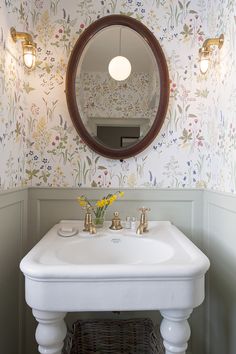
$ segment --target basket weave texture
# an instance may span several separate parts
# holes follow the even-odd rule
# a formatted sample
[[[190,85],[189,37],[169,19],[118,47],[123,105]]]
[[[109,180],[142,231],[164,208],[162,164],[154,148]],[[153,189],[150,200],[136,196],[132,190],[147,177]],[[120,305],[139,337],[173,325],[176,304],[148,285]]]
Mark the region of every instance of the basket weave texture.
[[[156,333],[153,323],[150,319],[111,320],[105,319],[107,320],[79,320],[74,323],[72,332],[69,339],[67,342],[67,349],[63,354],[143,354],[164,354],[164,349],[160,332]]]

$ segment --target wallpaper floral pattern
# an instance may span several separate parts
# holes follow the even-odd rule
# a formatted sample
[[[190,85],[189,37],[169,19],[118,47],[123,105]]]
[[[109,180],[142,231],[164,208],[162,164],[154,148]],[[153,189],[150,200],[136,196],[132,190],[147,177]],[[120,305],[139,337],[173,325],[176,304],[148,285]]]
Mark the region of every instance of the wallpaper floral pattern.
[[[11,177],[17,175],[17,184],[21,183],[31,186],[76,187],[114,187],[197,188],[210,188],[228,192],[236,192],[236,83],[234,79],[236,74],[236,2],[232,0],[181,0],[177,1],[163,0],[88,0],[84,1],[70,0],[36,0],[28,1],[6,0],[0,11],[5,10],[24,28],[30,27],[38,46],[38,60],[36,70],[28,75],[17,69],[14,61],[13,73],[21,73],[19,88],[9,95],[5,93],[6,100],[0,99],[2,110],[8,110],[8,120],[14,119],[12,128],[7,131],[8,144],[15,145],[12,154],[14,168],[24,171],[1,173],[2,187],[7,188],[12,186]],[[156,36],[162,47],[168,62],[171,82],[169,110],[162,130],[153,143],[142,153],[135,157],[122,161],[111,160],[98,156],[87,147],[76,133],[68,113],[64,90],[66,70],[69,55],[78,36],[92,22],[98,18],[113,13],[129,15],[143,22]],[[209,72],[204,77],[200,74],[198,66],[198,51],[205,38],[218,36],[221,32],[225,34],[225,43],[221,51],[216,51]],[[12,107],[19,107],[15,116],[7,109],[9,97],[15,98],[15,94],[19,96]],[[4,151],[4,171],[7,171],[7,161],[11,154]],[[1,120],[0,137],[4,135],[4,124]],[[8,75],[0,71],[0,80]],[[4,149],[4,142],[0,139],[0,149]],[[20,134],[16,131],[17,121],[20,126]],[[14,47],[15,55],[19,56],[19,51]],[[4,60],[4,54],[0,61]]]
[[[21,22],[23,19],[19,9],[12,2],[11,13],[8,12],[10,5],[8,1],[0,3],[0,190],[21,186],[24,179],[24,167],[25,159],[24,154],[26,147],[26,129],[24,115],[24,92],[27,85],[27,80],[22,81],[22,66],[19,59],[15,54],[12,41],[9,37],[9,29],[11,25],[15,21]]]

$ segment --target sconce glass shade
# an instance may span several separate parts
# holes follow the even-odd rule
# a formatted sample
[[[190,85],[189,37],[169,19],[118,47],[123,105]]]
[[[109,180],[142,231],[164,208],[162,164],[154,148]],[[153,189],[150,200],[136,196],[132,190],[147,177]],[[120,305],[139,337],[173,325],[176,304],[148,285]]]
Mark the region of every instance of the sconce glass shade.
[[[202,74],[206,74],[207,70],[208,72],[209,62],[209,56],[207,59],[207,57],[205,58],[201,58],[200,61],[200,70]]]
[[[199,50],[200,60],[200,70],[202,74],[206,74],[206,71],[207,73],[209,67],[210,51],[206,50],[202,48]]]
[[[34,68],[36,59],[36,44],[34,43],[30,43],[24,42],[22,43],[23,53],[23,61],[25,66],[29,69],[30,69]]]
[[[118,81],[122,81],[128,78],[131,72],[131,64],[129,60],[126,57],[122,56],[115,56],[110,62],[108,68],[109,73],[112,78]]]

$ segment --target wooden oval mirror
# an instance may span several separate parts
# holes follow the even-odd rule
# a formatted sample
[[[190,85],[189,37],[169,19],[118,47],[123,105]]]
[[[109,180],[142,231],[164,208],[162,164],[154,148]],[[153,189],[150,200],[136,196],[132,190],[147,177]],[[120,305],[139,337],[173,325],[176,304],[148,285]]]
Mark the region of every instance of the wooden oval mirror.
[[[167,111],[169,95],[169,80],[167,64],[162,50],[156,38],[141,22],[124,15],[112,15],[100,19],[91,24],[80,36],[73,49],[68,64],[66,82],[66,94],[68,107],[74,126],[84,142],[93,150],[99,154],[114,159],[123,159],[136,155],[142,151],[154,140],[161,128]]]

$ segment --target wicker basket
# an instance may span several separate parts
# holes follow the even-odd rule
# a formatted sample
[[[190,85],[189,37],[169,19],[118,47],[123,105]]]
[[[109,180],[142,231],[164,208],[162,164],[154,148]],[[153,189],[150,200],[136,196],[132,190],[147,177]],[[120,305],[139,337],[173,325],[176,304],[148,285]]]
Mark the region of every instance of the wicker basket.
[[[65,345],[64,354],[143,354],[164,354],[164,349],[159,331],[156,334],[152,321],[149,319],[132,319],[130,320],[90,320],[86,321],[82,320],[76,321],[73,325],[72,333],[69,333]]]

